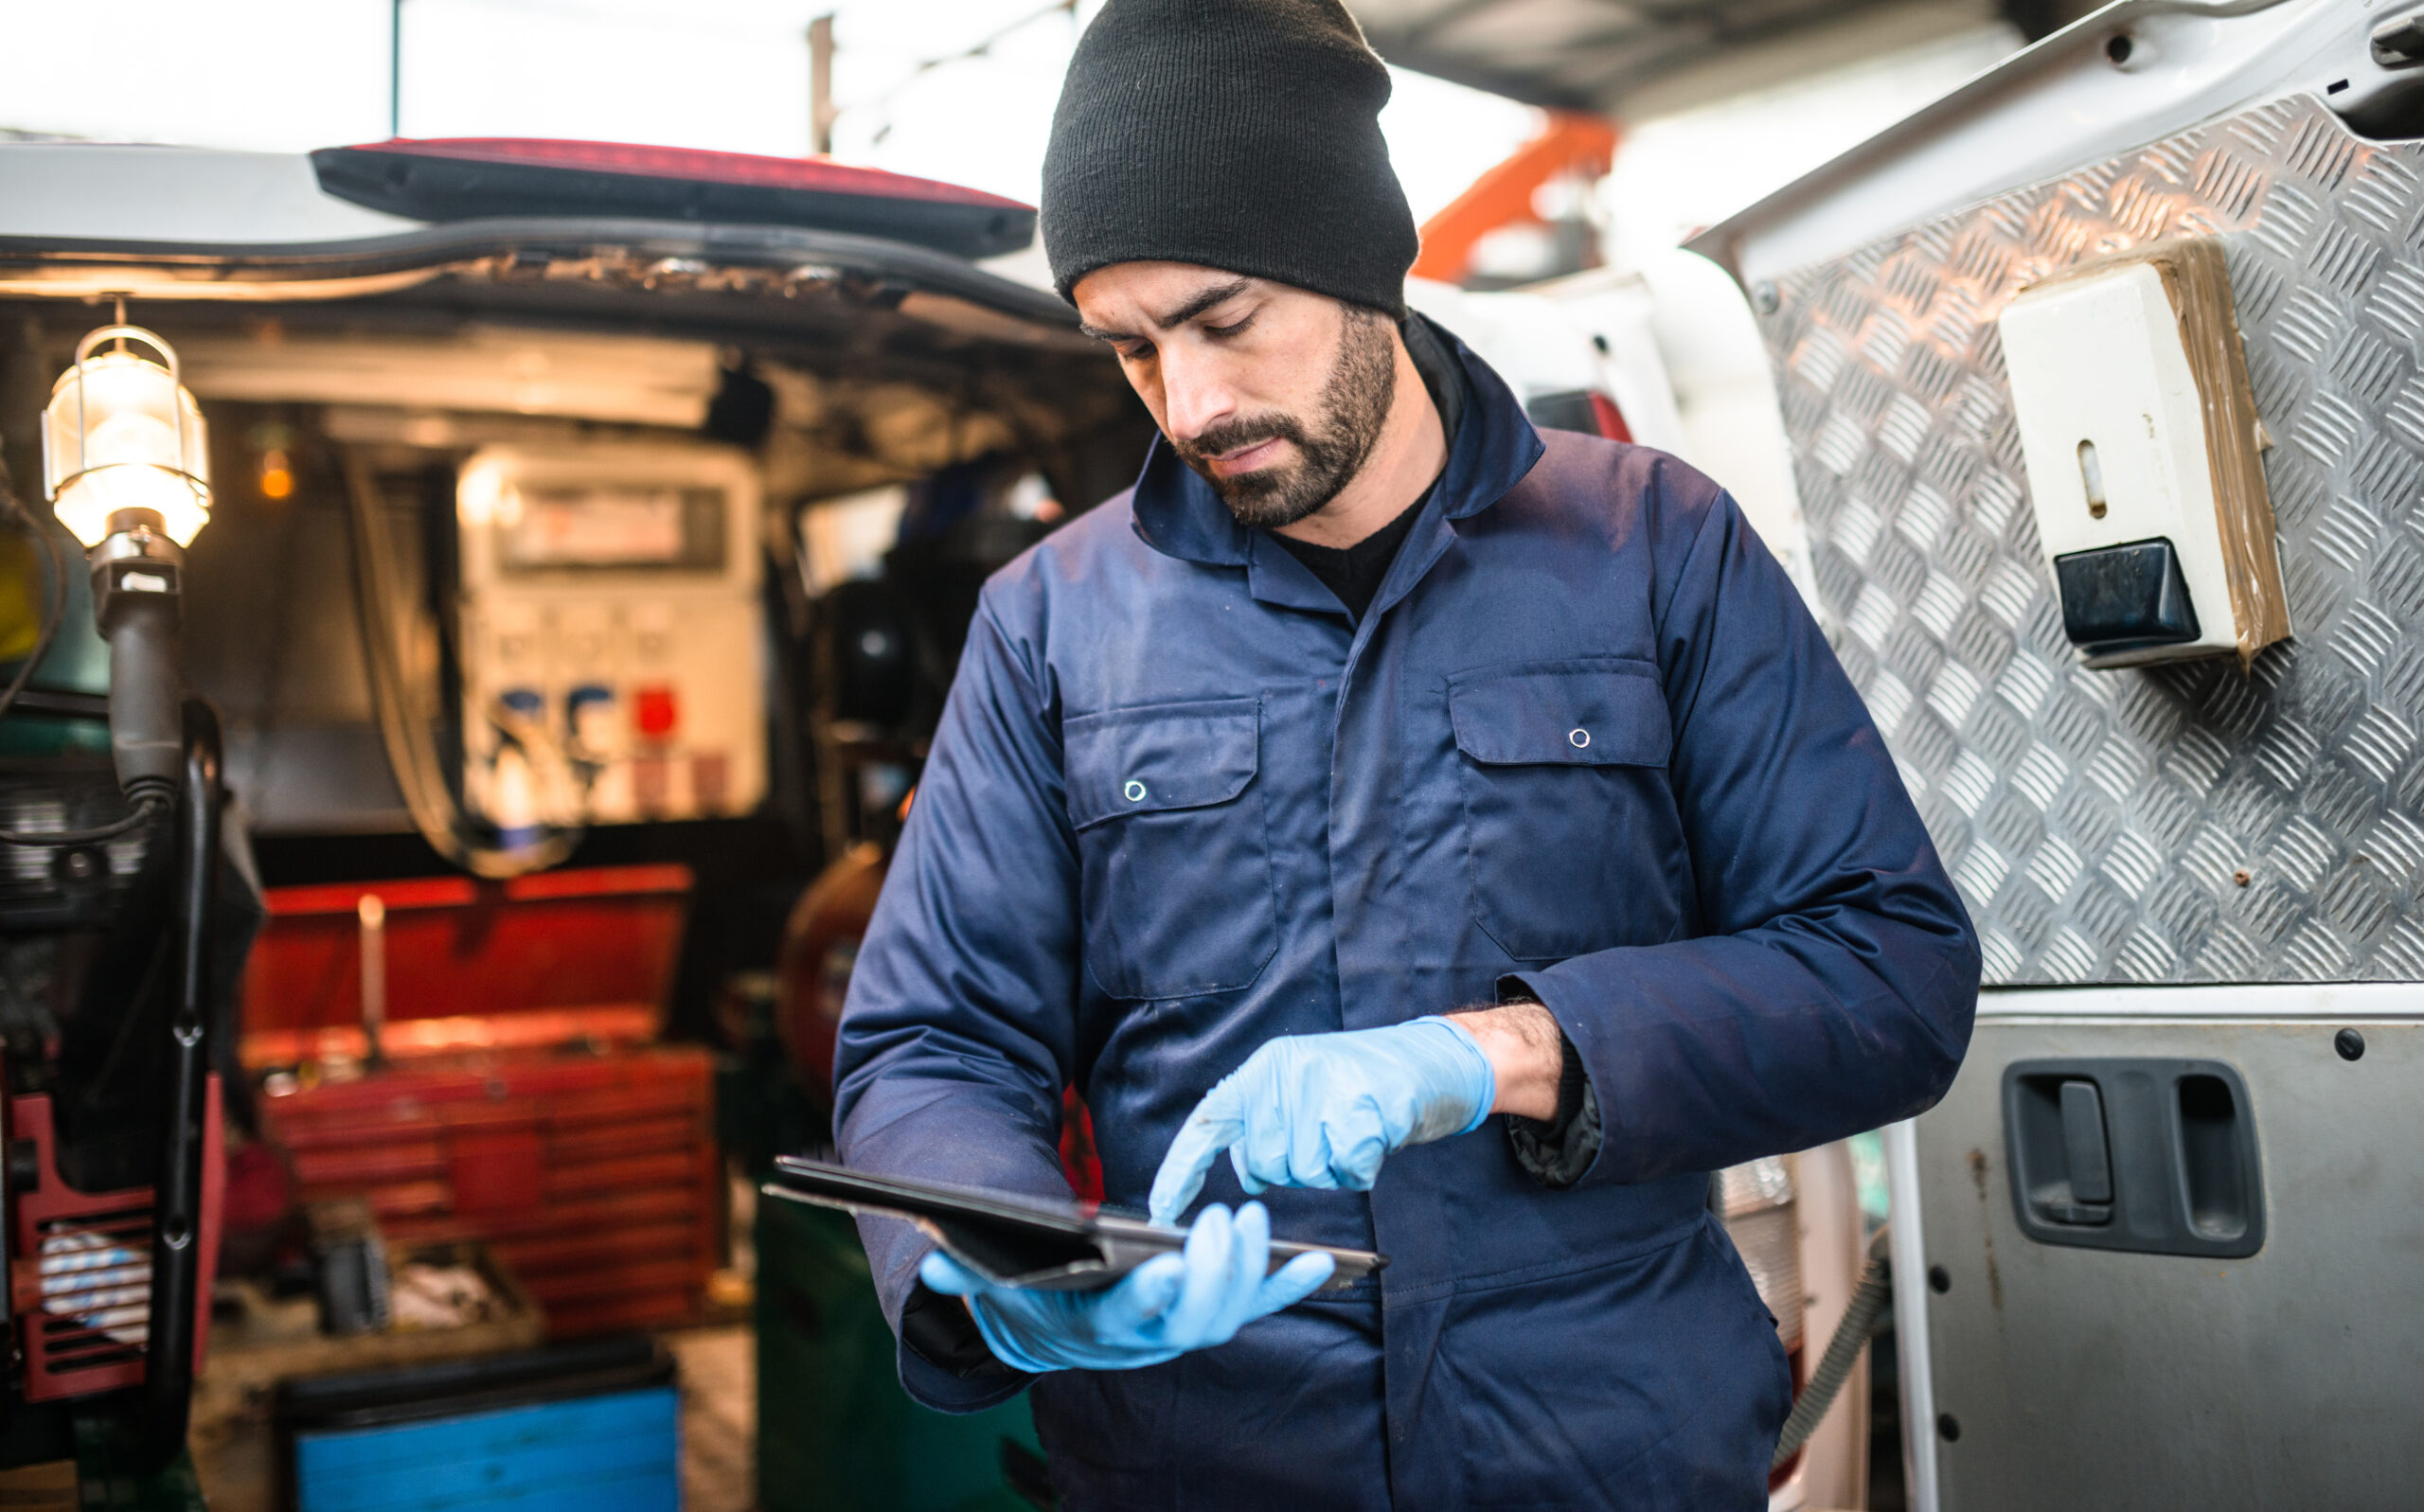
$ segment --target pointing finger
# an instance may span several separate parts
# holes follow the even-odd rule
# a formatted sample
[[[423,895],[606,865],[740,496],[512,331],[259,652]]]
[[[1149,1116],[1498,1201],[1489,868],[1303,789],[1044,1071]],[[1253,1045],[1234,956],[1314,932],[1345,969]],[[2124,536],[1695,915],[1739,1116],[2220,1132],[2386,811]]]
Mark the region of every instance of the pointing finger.
[[[1204,1176],[1221,1151],[1235,1144],[1243,1132],[1243,1098],[1233,1080],[1223,1079],[1203,1097],[1174,1137],[1155,1178],[1149,1201],[1149,1214],[1155,1223],[1174,1223],[1201,1191]]]

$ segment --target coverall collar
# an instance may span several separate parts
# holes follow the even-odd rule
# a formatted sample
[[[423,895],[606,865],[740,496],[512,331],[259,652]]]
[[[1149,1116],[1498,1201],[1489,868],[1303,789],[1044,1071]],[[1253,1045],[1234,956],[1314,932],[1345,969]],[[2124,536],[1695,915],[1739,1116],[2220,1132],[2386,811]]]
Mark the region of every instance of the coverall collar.
[[[1543,445],[1512,392],[1491,368],[1444,328],[1430,322],[1431,332],[1461,368],[1468,385],[1468,400],[1444,469],[1433,491],[1433,504],[1448,521],[1461,520],[1488,508],[1518,483],[1542,456]],[[1137,535],[1166,556],[1208,565],[1245,566],[1257,561],[1255,531],[1239,524],[1208,484],[1185,464],[1157,432],[1135,487],[1132,506]],[[1259,572],[1255,576],[1288,602],[1305,596],[1304,608],[1335,608],[1334,601],[1309,573]],[[1300,577],[1305,595],[1282,591]],[[1275,549],[1260,553],[1264,559],[1287,557]],[[1409,322],[1428,319],[1416,313]]]

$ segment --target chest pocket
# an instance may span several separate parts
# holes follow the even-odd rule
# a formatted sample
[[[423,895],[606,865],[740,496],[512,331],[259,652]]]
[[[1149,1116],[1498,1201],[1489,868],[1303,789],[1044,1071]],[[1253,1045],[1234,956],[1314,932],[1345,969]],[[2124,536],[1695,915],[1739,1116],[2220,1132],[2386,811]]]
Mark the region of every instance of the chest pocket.
[[[1115,710],[1069,719],[1062,729],[1068,809],[1078,840],[1086,963],[1096,982],[1114,998],[1167,999],[1236,989],[1252,984],[1276,951],[1277,930],[1274,870],[1257,774],[1260,701],[1249,698]]]
[[[1681,930],[1685,853],[1666,774],[1672,736],[1665,697],[1651,664],[1607,658],[1483,667],[1450,678],[1449,703],[1460,760],[1474,914],[1479,923],[1515,960],[1552,961],[1618,945],[1664,943]]]

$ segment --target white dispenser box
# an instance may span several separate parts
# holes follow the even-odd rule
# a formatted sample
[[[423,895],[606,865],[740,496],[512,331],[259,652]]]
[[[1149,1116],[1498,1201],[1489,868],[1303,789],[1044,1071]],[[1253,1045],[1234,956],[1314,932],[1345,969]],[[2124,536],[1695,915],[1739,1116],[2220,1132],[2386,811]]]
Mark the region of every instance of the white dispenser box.
[[[2263,647],[2290,633],[2260,455],[2265,439],[2248,382],[2221,248],[2209,239],[2164,241],[2080,266],[2022,289],[2002,313],[1999,326],[2039,535],[2062,604],[2066,632],[2088,666],[2101,668],[2235,652],[2246,665]]]

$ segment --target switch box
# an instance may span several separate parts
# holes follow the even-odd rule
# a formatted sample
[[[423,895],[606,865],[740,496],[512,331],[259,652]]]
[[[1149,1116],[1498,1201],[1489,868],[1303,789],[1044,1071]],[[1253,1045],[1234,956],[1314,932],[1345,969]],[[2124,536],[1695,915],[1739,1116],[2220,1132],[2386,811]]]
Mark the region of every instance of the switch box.
[[[536,836],[540,824],[615,824],[745,814],[760,803],[767,784],[760,578],[760,485],[755,462],[732,450],[688,443],[600,442],[562,449],[488,447],[470,458],[458,480],[461,576],[459,606],[465,802],[509,837]]]
[[[2002,312],[1999,326],[2039,536],[2061,601],[2066,633],[2091,667],[2115,667],[2224,653],[2251,662],[2258,649],[2290,633],[2260,451],[2267,444],[2250,389],[2221,248],[2210,239],[2165,241],[2081,265],[2023,289]]]

